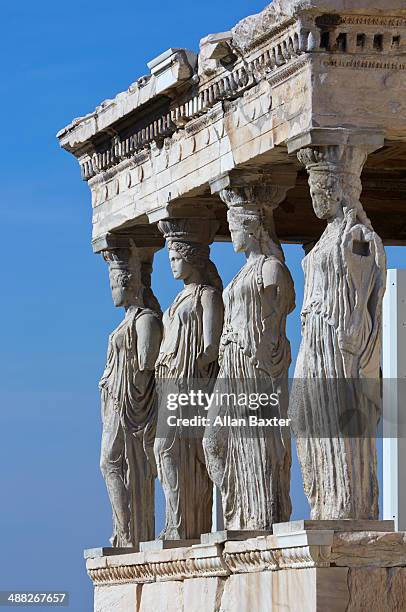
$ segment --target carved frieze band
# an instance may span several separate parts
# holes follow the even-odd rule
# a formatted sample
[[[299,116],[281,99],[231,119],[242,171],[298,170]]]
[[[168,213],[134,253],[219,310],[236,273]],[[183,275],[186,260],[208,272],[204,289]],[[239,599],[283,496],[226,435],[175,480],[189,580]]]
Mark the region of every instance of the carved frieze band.
[[[361,25],[387,27],[406,27],[406,18],[402,17],[379,16],[363,15],[345,15],[340,18],[341,19],[340,24]]]
[[[327,546],[300,546],[285,549],[265,550],[247,551],[239,553],[225,553],[225,560],[232,573],[239,573],[287,569],[299,569],[313,567],[326,567],[330,566],[331,547]]]
[[[339,532],[334,534],[331,544],[309,544],[280,548],[260,548],[263,544],[251,543],[243,542],[231,552],[219,549],[217,553],[210,553],[206,556],[187,557],[191,550],[185,552],[184,558],[159,562],[132,563],[128,560],[119,565],[106,565],[110,560],[105,558],[88,560],[88,574],[95,585],[102,585],[179,580],[200,577],[225,577],[231,574],[294,569],[319,568],[332,566],[339,567],[406,567],[406,536],[404,532],[382,532],[364,531],[362,532]]]
[[[204,558],[176,560],[157,563],[147,563],[136,565],[128,565],[112,566],[100,568],[89,568],[88,573],[94,585],[116,584],[132,582],[137,583],[141,583],[157,581],[181,580],[198,577],[227,576],[231,573],[222,556]]]
[[[140,583],[151,582],[155,581],[155,577],[150,570],[149,564],[144,564],[142,565],[128,565],[103,567],[103,568],[88,569],[88,573],[94,585],[116,584],[132,582]]]
[[[94,584],[99,585],[114,584],[131,582],[140,583],[159,581],[182,580],[190,578],[218,576],[227,576],[234,573],[246,573],[286,569],[296,569],[316,567],[326,567],[330,566],[331,546],[302,546],[290,548],[273,550],[256,550],[222,554],[215,557],[176,560],[157,563],[147,563],[136,565],[125,565],[96,568],[89,568],[88,573]]]
[[[326,53],[338,55],[325,60],[325,66],[338,67],[401,70],[405,70],[405,64],[390,57],[382,58],[382,53],[396,54],[401,52],[404,44],[405,32],[400,33],[400,28],[406,28],[406,19],[398,18],[346,15],[335,16],[337,21],[334,33],[327,30],[323,36],[323,22],[317,22],[316,16],[304,24],[300,22],[288,22],[283,26],[272,32],[265,45],[259,49],[257,47],[243,63],[239,62],[232,71],[225,71],[206,84],[195,86],[187,96],[173,103],[171,109],[149,123],[140,127],[135,126],[133,134],[122,139],[117,134],[105,148],[88,155],[81,161],[82,177],[87,180],[130,158],[153,142],[161,143],[192,120],[205,114],[219,102],[223,100],[233,100],[265,78],[275,85],[299,71],[304,66],[303,58],[299,61],[301,54],[318,53]],[[383,33],[378,29],[382,27],[393,29]],[[364,56],[374,54],[375,58]],[[375,26],[376,30],[371,31],[371,26]],[[370,28],[364,31],[361,26]]]
[[[269,550],[267,551],[250,551],[238,553],[225,553],[225,560],[232,573],[244,573],[257,572],[269,570],[278,570],[278,565],[273,551]]]
[[[322,62],[325,67],[341,67],[359,69],[375,69],[403,71],[406,70],[406,63],[389,60],[378,60],[367,58],[341,57],[331,57]]]

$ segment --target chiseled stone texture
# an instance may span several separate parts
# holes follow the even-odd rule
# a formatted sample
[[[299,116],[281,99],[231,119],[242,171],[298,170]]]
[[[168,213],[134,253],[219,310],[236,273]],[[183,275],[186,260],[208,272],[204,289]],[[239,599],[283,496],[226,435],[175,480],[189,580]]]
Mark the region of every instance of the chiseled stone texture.
[[[336,524],[338,531],[326,530],[327,522],[321,521],[319,530],[314,521],[310,530],[291,531],[287,523],[281,528],[284,533],[213,545],[199,545],[190,547],[87,559],[87,569],[95,585],[95,612],[257,612],[400,612],[406,610],[406,542],[404,533],[377,532],[340,532],[341,524]],[[385,529],[389,526],[382,522],[381,529]]]
[[[220,612],[250,612],[256,610],[263,612],[272,610],[272,572],[260,572],[262,573],[239,574],[230,576],[226,583],[223,597],[221,603]]]
[[[317,612],[347,612],[347,608],[349,600],[348,583],[348,568],[339,568],[331,567],[329,568],[320,568],[309,570],[315,574],[315,581],[314,590],[316,594],[316,608]]]
[[[138,612],[141,592],[141,585],[133,584],[123,584],[121,585],[113,585],[109,586],[95,587],[94,608],[94,612]]]
[[[295,612],[346,612],[349,599],[347,583],[347,568],[311,568],[303,570],[292,569],[273,573],[272,607],[268,608],[269,612],[284,610]]]
[[[275,572],[268,571],[233,575],[228,578],[213,577],[188,579],[184,581],[161,582],[141,585],[127,584],[96,587],[94,612],[201,612],[250,612],[254,610],[264,612],[362,612],[368,611],[391,612],[403,612],[405,608],[406,568],[330,568],[291,569]]]
[[[279,612],[283,610],[294,612],[346,612],[349,599],[346,568],[310,568],[298,570],[293,569],[275,572],[268,571],[233,575],[227,580],[219,612],[249,612],[256,610],[263,612]]]
[[[388,569],[378,568],[349,569],[348,583],[350,595],[350,600],[345,612],[362,612],[366,611],[393,612],[403,612],[406,608],[406,570],[403,568],[392,568]]]
[[[402,532],[385,533],[377,532],[360,532],[356,533],[335,533],[331,553],[331,561],[338,566],[357,567],[364,566],[380,568],[402,566],[406,566],[406,535]]]
[[[220,608],[226,580],[225,578],[215,577],[210,577],[206,578],[199,578],[189,579],[184,582],[183,595],[184,612],[202,612],[203,609],[206,612],[217,612]]]
[[[172,582],[166,582],[147,584],[143,585],[142,589],[140,605],[136,612],[183,612],[183,583],[180,581],[174,581]],[[102,612],[109,612],[111,611],[105,610]]]

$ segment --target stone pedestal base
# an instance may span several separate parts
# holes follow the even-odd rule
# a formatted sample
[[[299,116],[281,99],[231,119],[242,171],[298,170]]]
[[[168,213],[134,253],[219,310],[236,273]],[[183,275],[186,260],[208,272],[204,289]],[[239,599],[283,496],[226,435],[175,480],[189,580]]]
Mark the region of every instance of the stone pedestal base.
[[[351,531],[344,531],[342,524],[331,525],[330,530],[324,521],[319,529],[313,521],[309,528],[294,531],[307,523],[288,524],[274,528],[277,534],[218,544],[198,544],[191,547],[87,558],[87,570],[95,586],[95,612],[214,612],[359,612],[403,612],[406,608],[406,534],[387,531],[388,524],[373,523],[374,531],[360,531],[354,524]]]
[[[145,552],[153,550],[163,550],[177,548],[181,548],[190,547],[195,544],[199,544],[199,540],[152,540],[154,541],[140,542],[139,551],[141,552]]]

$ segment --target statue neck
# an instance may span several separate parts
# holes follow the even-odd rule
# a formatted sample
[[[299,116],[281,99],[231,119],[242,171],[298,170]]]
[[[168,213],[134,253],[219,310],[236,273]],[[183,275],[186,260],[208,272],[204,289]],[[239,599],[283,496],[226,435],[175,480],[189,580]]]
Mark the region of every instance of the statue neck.
[[[247,247],[245,251],[245,255],[248,262],[249,263],[251,263],[263,255],[260,242],[258,240],[254,239],[253,239]]]
[[[145,307],[143,301],[140,297],[139,299],[133,301],[132,303],[125,306],[126,316],[129,316],[133,314],[137,309]]]
[[[189,277],[183,280],[185,287],[188,286],[198,285],[202,284],[202,275],[199,269],[194,269],[191,273]]]

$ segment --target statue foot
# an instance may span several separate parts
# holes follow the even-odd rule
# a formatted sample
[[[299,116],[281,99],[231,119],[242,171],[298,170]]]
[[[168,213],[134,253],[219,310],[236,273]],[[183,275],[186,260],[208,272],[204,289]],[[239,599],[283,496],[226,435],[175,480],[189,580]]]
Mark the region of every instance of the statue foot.
[[[166,538],[166,532],[164,528],[159,535],[157,539],[160,540],[165,540]]]
[[[185,538],[182,538],[177,530],[172,528],[164,528],[157,538],[159,540],[181,540]]]

